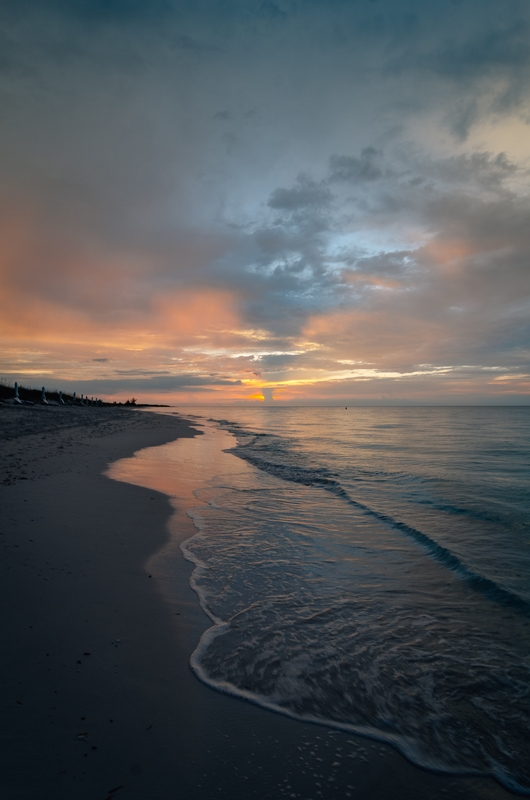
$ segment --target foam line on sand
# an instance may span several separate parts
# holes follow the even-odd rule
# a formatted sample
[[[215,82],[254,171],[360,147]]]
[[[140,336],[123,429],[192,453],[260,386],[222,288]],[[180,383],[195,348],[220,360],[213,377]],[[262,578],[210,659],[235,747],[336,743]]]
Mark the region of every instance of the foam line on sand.
[[[388,800],[456,797],[497,800],[511,796],[489,779],[442,777],[414,767],[389,746],[293,720],[211,690],[196,679],[189,668],[189,656],[208,623],[189,585],[191,565],[181,558],[172,565],[175,593],[170,604],[145,567],[172,535],[184,541],[195,532],[183,508],[175,510],[168,497],[148,489],[111,480],[104,475],[107,465],[136,451],[195,434],[190,425],[177,417],[120,408],[0,407],[0,568],[2,720],[0,734],[0,797],[10,800],[106,800],[203,800],[220,797],[241,800],[290,797],[331,800],[352,797]]]

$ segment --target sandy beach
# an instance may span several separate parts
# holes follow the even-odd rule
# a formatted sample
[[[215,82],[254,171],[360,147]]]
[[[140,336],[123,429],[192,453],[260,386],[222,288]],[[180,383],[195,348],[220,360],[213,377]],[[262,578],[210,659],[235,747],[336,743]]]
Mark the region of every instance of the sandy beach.
[[[148,560],[168,542],[170,531],[182,541],[193,535],[194,527],[182,509],[175,511],[167,496],[105,477],[108,464],[146,448],[198,433],[184,420],[149,412],[112,408],[2,406],[0,410],[0,543],[3,555],[0,587],[2,611],[0,679],[2,687],[0,796],[9,800],[67,800],[177,800],[216,798],[373,798],[387,800],[457,797],[472,800],[500,800],[514,796],[488,778],[439,775],[415,767],[389,746],[322,727],[298,722],[212,690],[200,683],[189,668],[189,656],[208,622],[188,584],[191,565],[182,558],[174,569],[174,600],[168,604],[155,576],[148,573]]]

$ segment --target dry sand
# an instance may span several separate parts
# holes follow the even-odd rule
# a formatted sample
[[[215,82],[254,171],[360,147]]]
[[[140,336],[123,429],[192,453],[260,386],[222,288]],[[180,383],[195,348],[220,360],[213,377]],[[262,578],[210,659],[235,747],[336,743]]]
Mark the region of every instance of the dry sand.
[[[436,775],[414,767],[390,747],[322,727],[300,723],[213,691],[200,683],[189,670],[188,658],[207,622],[188,584],[190,565],[182,559],[173,568],[176,588],[172,604],[165,601],[155,578],[146,569],[147,560],[168,541],[168,519],[174,512],[167,497],[153,491],[110,480],[102,474],[109,463],[140,449],[194,434],[188,424],[173,417],[125,409],[0,406],[0,547],[3,554],[0,585],[2,612],[0,679],[2,694],[0,793],[1,800],[106,800],[185,800],[269,798],[372,798],[379,800],[458,798],[498,800],[514,797],[488,778],[460,778]],[[185,514],[177,512],[178,537],[187,538],[195,532]]]

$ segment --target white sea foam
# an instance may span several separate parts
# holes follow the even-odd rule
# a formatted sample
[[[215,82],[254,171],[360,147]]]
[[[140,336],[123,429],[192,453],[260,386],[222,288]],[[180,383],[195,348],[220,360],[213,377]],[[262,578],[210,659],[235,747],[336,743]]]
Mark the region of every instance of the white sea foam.
[[[190,658],[194,671],[209,685],[286,714],[391,742],[417,764],[458,773],[489,773],[517,792],[530,793],[528,725],[530,721],[530,631],[528,609],[530,565],[529,495],[527,465],[530,452],[530,416],[527,409],[475,410],[472,418],[462,410],[362,410],[347,419],[336,410],[263,409],[261,413],[240,410],[237,425],[213,423],[204,436],[150,449],[122,462],[118,478],[179,495],[179,507],[189,507],[198,532],[182,548],[195,565],[191,581],[212,624]]]
[[[217,688],[290,715],[361,733],[392,743],[417,764],[454,772],[493,774],[509,788],[530,793],[528,726],[530,719],[530,670],[528,620],[524,607],[475,589],[465,559],[486,572],[479,577],[504,589],[485,569],[493,556],[466,542],[459,541],[455,558],[468,569],[467,575],[442,559],[434,560],[419,537],[411,537],[406,527],[423,534],[418,523],[427,523],[430,541],[438,545],[433,535],[458,516],[473,520],[463,492],[437,497],[425,515],[422,503],[417,503],[416,527],[409,524],[413,506],[410,500],[392,505],[393,496],[417,490],[425,475],[395,476],[392,492],[388,487],[392,471],[364,461],[362,471],[319,458],[315,442],[293,449],[282,436],[273,442],[238,425],[239,454],[255,465],[261,459],[265,471],[256,469],[217,481],[196,493],[201,505],[189,512],[200,532],[183,546],[184,554],[196,565],[191,582],[213,623],[192,655],[191,664],[200,679]],[[481,520],[489,548],[495,539],[490,520]],[[386,484],[377,508],[373,481]],[[454,532],[448,532],[441,548],[448,553]],[[505,590],[518,598],[519,582]],[[351,496],[361,486],[360,500]]]

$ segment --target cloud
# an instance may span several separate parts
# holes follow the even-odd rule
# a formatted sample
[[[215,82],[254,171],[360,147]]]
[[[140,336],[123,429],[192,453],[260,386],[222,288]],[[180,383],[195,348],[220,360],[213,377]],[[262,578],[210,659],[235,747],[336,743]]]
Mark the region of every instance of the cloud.
[[[231,380],[219,378],[211,378],[189,375],[176,375],[170,376],[164,375],[148,377],[142,375],[132,376],[128,378],[81,380],[60,380],[60,386],[63,391],[77,391],[77,393],[111,397],[130,392],[135,392],[141,395],[152,394],[173,394],[190,392],[205,392],[212,391],[219,387],[233,387],[242,385],[241,380]]]
[[[329,166],[330,172],[329,179],[331,182],[342,181],[352,182],[373,181],[383,176],[383,171],[380,163],[383,155],[382,151],[376,149],[372,147],[364,147],[359,157],[353,156],[342,156],[332,155],[329,160]]]
[[[444,122],[457,140],[466,141],[472,127],[486,117],[525,109],[529,101],[530,49],[528,35],[530,24],[527,7],[515,1],[506,16],[497,18],[489,3],[480,9],[473,3],[467,3],[458,13],[453,30],[435,38],[430,36],[407,43],[388,62],[386,69],[396,75],[425,75],[434,78],[434,96],[442,97],[445,105]],[[436,79],[440,80],[440,85],[436,85]]]
[[[477,153],[441,159],[411,158],[391,169],[384,167],[387,157],[379,150],[380,178],[384,174],[384,188],[375,193],[369,205],[364,197],[359,219],[348,218],[344,211],[356,198],[333,196],[333,210],[324,239],[317,228],[303,243],[318,242],[318,270],[310,273],[311,296],[317,297],[322,310],[316,313],[310,302],[298,303],[298,319],[303,335],[339,352],[353,352],[358,360],[410,369],[421,362],[461,364],[478,357],[489,365],[497,360],[514,365],[518,358],[527,361],[525,316],[529,304],[518,300],[528,296],[528,260],[530,244],[526,222],[529,210],[527,197],[514,195],[504,185],[519,169],[502,154]],[[380,226],[382,216],[387,231],[394,223],[423,231],[424,243],[405,249],[390,249],[370,255],[355,243],[355,233]],[[293,239],[289,239],[279,222],[274,236],[267,238],[269,264],[290,242],[295,254]],[[362,156],[343,157],[341,164],[360,166]],[[351,230],[350,244],[333,251],[335,237],[348,242],[347,229]],[[333,181],[336,161],[330,160],[330,176]],[[422,180],[411,180],[416,175],[423,175]],[[278,279],[277,268],[270,277]],[[293,262],[299,270],[299,263],[293,255]],[[270,369],[277,358],[270,357]],[[337,262],[345,266],[337,271]]]
[[[420,65],[437,73],[459,82],[466,78],[481,78],[486,76],[490,78],[500,74],[517,72],[530,66],[529,22],[524,13],[517,18],[485,29],[479,21],[478,30],[468,30],[442,43],[433,51],[420,59]]]
[[[296,4],[290,0],[185,4],[173,2],[8,2],[1,12],[0,100],[5,110],[0,130],[0,146],[6,155],[0,167],[0,297],[1,370],[8,375],[48,373],[60,380],[102,380],[111,391],[136,386],[147,394],[209,390],[228,400],[273,387],[277,398],[297,398],[318,384],[312,397],[338,397],[347,360],[375,371],[347,379],[365,383],[394,380],[381,375],[406,374],[411,393],[418,363],[450,368],[457,386],[464,386],[462,368],[472,363],[477,369],[464,378],[471,396],[473,379],[485,391],[512,393],[507,384],[528,365],[528,174],[530,155],[524,127],[528,114],[530,12],[527,3],[468,0],[461,4],[377,1]],[[479,369],[502,369],[507,381],[488,388]],[[423,386],[452,378],[424,373]],[[521,142],[513,147],[515,124]]]
[[[296,212],[302,209],[321,209],[329,204],[331,197],[329,189],[317,183],[306,175],[299,175],[293,188],[289,189],[279,188],[272,193],[268,201],[268,206],[274,209],[278,209],[289,212]]]

